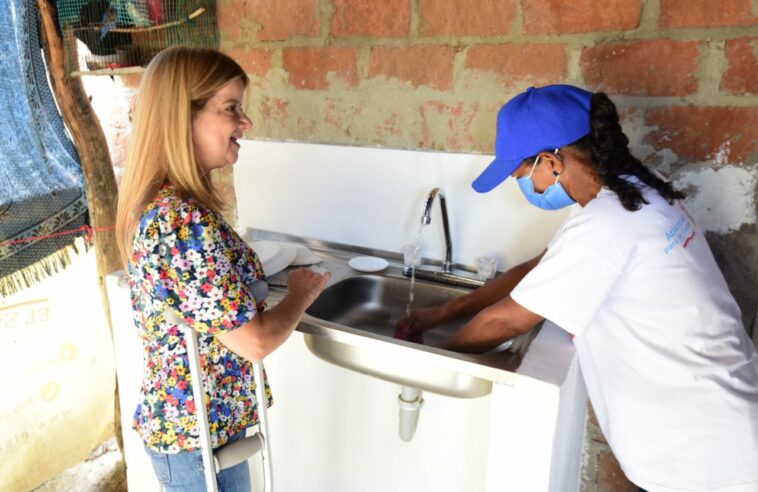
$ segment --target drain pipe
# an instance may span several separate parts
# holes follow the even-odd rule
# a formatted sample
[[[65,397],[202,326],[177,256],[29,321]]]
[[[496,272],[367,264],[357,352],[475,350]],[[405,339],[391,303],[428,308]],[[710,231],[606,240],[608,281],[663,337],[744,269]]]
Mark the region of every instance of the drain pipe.
[[[399,414],[399,435],[402,440],[408,442],[414,437],[418,421],[420,410],[423,405],[424,401],[422,397],[422,391],[416,388],[405,386],[401,386],[401,392],[398,396]]]

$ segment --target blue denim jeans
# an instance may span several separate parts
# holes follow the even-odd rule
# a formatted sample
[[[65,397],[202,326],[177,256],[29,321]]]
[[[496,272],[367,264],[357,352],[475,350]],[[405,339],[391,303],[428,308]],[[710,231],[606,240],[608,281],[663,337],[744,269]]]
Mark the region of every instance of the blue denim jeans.
[[[201,451],[184,452],[176,454],[163,454],[145,447],[146,451],[151,459],[153,468],[158,480],[166,492],[207,492]],[[217,476],[218,491],[223,492],[251,492],[251,485],[249,468],[247,460],[233,467],[222,470]],[[233,436],[225,445],[240,439],[246,435],[243,431]]]

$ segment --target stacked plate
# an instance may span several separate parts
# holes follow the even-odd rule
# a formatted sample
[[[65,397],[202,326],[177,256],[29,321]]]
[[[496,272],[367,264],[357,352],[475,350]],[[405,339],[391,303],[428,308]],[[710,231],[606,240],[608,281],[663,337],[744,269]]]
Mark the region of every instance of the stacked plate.
[[[387,259],[371,256],[359,256],[351,259],[348,263],[349,266],[354,269],[361,272],[377,272],[385,269],[388,265]]]
[[[303,266],[317,263],[322,260],[317,256],[305,245],[293,243],[263,240],[261,241],[254,241],[249,244],[257,254],[262,264],[265,275],[269,277],[281,271],[290,266]]]

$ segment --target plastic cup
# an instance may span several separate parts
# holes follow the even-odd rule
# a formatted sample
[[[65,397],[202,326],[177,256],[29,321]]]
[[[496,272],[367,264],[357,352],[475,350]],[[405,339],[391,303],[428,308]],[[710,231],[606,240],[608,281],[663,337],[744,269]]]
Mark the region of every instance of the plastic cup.
[[[419,244],[414,243],[410,243],[403,246],[401,250],[403,254],[404,264],[405,267],[414,268],[420,265],[421,261],[421,248]]]
[[[494,277],[496,271],[497,263],[495,258],[486,256],[481,256],[476,259],[477,265],[477,275],[480,280],[485,281],[490,279]]]

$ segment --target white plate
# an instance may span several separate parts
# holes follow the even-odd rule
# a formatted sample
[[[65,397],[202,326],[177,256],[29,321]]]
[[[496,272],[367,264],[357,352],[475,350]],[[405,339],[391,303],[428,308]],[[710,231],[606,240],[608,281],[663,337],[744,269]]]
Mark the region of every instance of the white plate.
[[[254,241],[250,243],[250,245],[257,255],[261,263],[267,263],[277,255],[280,253],[281,247],[279,243],[271,241]]]
[[[347,264],[354,269],[363,272],[376,272],[387,268],[388,262],[382,258],[370,256],[353,257]]]
[[[307,246],[303,244],[289,243],[296,249],[297,253],[296,257],[292,263],[293,266],[305,266],[310,265],[321,262],[321,258],[314,254]]]
[[[256,241],[251,243],[252,248],[257,252],[263,268],[266,277],[271,276],[290,266],[297,254],[297,249],[285,243],[269,241]],[[263,255],[258,251],[263,251]]]
[[[269,277],[283,270],[291,265],[297,254],[297,250],[289,245],[281,244],[280,254],[275,257],[267,263],[263,264],[264,273]]]

